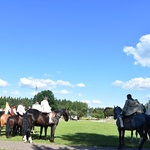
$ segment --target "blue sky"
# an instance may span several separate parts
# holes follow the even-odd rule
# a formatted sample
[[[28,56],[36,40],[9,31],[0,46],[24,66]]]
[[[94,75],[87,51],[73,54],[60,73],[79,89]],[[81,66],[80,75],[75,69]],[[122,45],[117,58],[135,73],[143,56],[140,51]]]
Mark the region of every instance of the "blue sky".
[[[57,99],[65,99],[75,101],[87,102],[90,107],[112,107],[118,105],[122,107],[126,99],[126,95],[130,93],[143,104],[147,103],[150,98],[150,22],[149,16],[150,12],[150,1],[134,0],[131,1],[127,0],[119,1],[121,0],[78,0],[74,1],[68,0],[58,0],[54,1],[46,0],[42,1],[38,0],[27,0],[25,1],[15,0],[0,1],[0,90],[0,96],[25,97],[33,97],[37,88],[37,92],[44,90],[51,90]]]

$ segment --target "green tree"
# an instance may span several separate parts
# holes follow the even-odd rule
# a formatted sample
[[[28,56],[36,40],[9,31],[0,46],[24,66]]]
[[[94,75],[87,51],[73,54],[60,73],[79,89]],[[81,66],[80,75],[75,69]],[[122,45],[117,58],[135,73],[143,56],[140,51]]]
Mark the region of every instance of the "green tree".
[[[37,96],[36,94],[33,99],[33,102],[34,104],[37,99],[40,103],[44,98],[46,95],[48,97],[48,101],[52,109],[53,110],[58,108],[57,105],[57,101],[54,96],[53,92],[49,90],[45,90],[43,91],[42,91],[38,93],[37,92]]]

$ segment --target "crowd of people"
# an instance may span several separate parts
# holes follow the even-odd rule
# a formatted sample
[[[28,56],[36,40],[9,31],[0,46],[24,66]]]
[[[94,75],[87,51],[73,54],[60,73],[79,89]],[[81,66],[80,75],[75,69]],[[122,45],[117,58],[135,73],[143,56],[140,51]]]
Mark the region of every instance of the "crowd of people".
[[[123,118],[126,116],[130,116],[131,114],[138,113],[144,113],[143,110],[144,110],[143,106],[137,99],[133,99],[131,94],[128,94],[127,96],[127,100],[126,100],[123,108],[119,118],[121,127],[125,126],[123,124]],[[41,104],[37,99],[36,101],[32,106],[31,108],[33,109],[37,109],[37,110],[42,112],[44,113],[48,113],[49,119],[49,123],[50,123],[54,122],[52,120],[52,114],[51,107],[48,101],[48,97],[46,95],[43,100],[42,99]],[[17,109],[15,105],[12,105],[10,109],[10,106],[9,109],[5,110],[6,115],[9,111],[10,114],[13,114],[23,116],[24,113],[25,115],[26,110],[24,105],[22,102],[18,105]],[[150,104],[149,104],[146,112],[144,112],[148,115],[150,115]]]
[[[36,102],[32,105],[32,109],[35,109],[44,113],[49,113],[49,123],[52,123],[52,114],[51,107],[48,101],[48,97],[46,95],[43,100],[42,100],[40,104],[38,100],[36,100]],[[9,113],[13,115],[17,115],[24,116],[22,115],[26,113],[26,111],[25,107],[22,101],[18,106],[17,108],[15,105],[11,105],[11,107],[7,106],[7,108],[5,108],[5,114],[8,114]]]

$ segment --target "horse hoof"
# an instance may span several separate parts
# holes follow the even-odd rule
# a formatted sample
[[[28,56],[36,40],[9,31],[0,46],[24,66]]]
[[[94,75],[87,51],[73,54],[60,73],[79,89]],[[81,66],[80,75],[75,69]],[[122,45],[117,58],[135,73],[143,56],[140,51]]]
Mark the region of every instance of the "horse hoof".
[[[50,140],[50,142],[54,143],[54,140]]]
[[[33,142],[34,141],[30,141],[28,142],[32,144]]]

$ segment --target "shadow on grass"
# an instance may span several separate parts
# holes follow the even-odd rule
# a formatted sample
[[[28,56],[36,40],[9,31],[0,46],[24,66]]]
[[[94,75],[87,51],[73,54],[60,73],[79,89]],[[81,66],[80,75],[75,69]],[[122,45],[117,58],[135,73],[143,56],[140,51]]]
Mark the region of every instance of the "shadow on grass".
[[[77,146],[89,146],[106,147],[118,147],[119,141],[119,140],[118,136],[111,136],[113,135],[107,136],[99,134],[87,133],[75,133],[77,134],[63,135],[60,137],[55,137],[58,138],[62,138],[64,140],[70,141],[70,145]],[[124,141],[125,143],[125,147],[128,147],[133,148],[138,147],[139,143],[139,139],[134,139],[134,141],[132,142],[130,142],[131,138],[129,137],[125,137]],[[143,147],[149,147],[150,149],[150,143],[148,140],[144,145]]]
[[[119,137],[117,136],[110,135],[108,136],[100,134],[90,133],[85,133],[79,132],[81,133],[63,135],[59,136],[55,135],[55,141],[60,138],[61,139],[65,141],[70,141],[68,142],[67,142],[69,146],[76,147],[76,146],[89,147],[116,147],[117,149],[119,142]],[[130,143],[131,138],[129,137],[125,137],[124,141],[125,143],[125,147],[131,148],[135,148],[138,147],[139,143],[139,139],[135,139],[131,142]],[[143,147],[148,148],[150,148],[150,141],[147,141],[144,145]],[[37,133],[33,135],[33,140],[39,139],[39,134]],[[50,135],[48,133],[46,140],[49,140]],[[44,140],[45,140],[43,135],[41,141]],[[66,150],[68,149],[66,148],[65,148]],[[57,144],[56,142],[55,144]],[[37,146],[36,144],[35,146]]]

